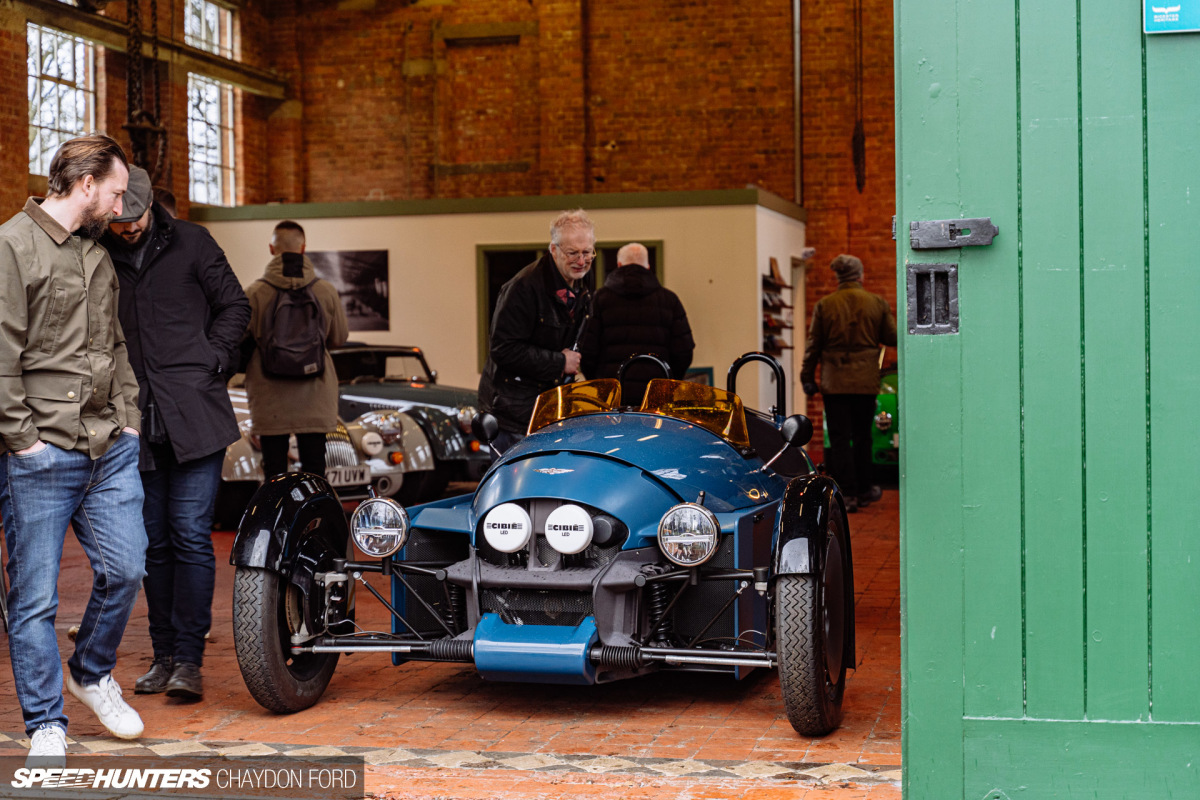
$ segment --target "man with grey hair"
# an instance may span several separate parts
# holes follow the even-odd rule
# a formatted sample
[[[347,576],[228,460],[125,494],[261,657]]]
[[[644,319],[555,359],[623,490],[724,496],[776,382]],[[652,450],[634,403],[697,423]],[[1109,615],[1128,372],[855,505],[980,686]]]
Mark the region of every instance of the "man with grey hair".
[[[523,269],[502,287],[490,327],[489,356],[479,383],[480,409],[494,414],[502,432],[492,445],[501,453],[525,436],[537,396],[580,371],[579,335],[588,312],[590,295],[583,282],[595,257],[595,235],[593,222],[582,209],[561,213],[551,224],[549,252]]]
[[[596,292],[591,317],[581,343],[582,370],[590,378],[615,378],[622,363],[633,355],[648,354],[660,357],[670,366],[672,378],[683,379],[692,360],[694,343],[686,312],[677,295],[661,285],[650,263],[647,248],[639,243],[628,243],[617,252],[617,268],[608,274],[604,286]],[[649,381],[663,376],[660,369],[643,360],[631,365],[622,384],[622,403],[628,405],[640,404]]]
[[[832,260],[831,267],[839,281],[836,291],[819,301],[814,309],[800,376],[806,396],[822,393],[830,441],[829,466],[843,492],[847,511],[852,512],[878,499],[882,490],[870,482],[871,456],[871,427],[879,386],[879,354],[881,345],[894,346],[897,342],[895,317],[885,299],[864,289],[862,285],[863,264],[857,257],[842,254]],[[820,385],[815,381],[818,363],[820,367]]]

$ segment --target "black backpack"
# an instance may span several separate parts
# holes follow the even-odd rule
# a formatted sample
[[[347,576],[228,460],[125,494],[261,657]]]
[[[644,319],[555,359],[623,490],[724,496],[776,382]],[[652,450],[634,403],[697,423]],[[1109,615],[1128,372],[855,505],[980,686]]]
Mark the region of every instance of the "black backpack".
[[[259,345],[264,373],[272,377],[287,378],[315,378],[322,375],[325,367],[325,342],[327,334],[327,322],[325,314],[313,291],[315,280],[304,286],[294,289],[277,289],[274,303],[268,306],[264,323],[264,333]]]

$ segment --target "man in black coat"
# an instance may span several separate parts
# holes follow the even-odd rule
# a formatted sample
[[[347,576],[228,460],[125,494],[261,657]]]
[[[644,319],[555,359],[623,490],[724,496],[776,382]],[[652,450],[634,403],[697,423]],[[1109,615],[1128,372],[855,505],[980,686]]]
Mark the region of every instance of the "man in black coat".
[[[578,210],[562,213],[552,222],[549,253],[527,266],[502,287],[491,324],[489,354],[479,385],[480,408],[496,416],[502,432],[493,445],[500,453],[520,440],[526,434],[537,395],[579,372],[580,356],[577,346],[581,326],[586,318],[590,296],[583,282],[595,258],[595,227],[584,211]]]
[[[581,342],[582,370],[588,378],[614,378],[623,361],[637,354],[650,354],[662,358],[671,367],[671,378],[683,379],[692,361],[694,342],[685,309],[676,294],[661,285],[649,264],[647,248],[638,243],[630,243],[621,248],[617,255],[617,269],[609,274],[603,287],[596,292],[591,317]],[[631,364],[622,385],[622,404],[635,406],[640,404],[650,379],[663,377],[661,370],[648,361]]]
[[[212,514],[226,447],[241,436],[225,384],[237,367],[238,347],[250,318],[250,305],[221,248],[203,227],[174,219],[154,199],[146,170],[133,167],[122,215],[113,221],[101,242],[110,251],[120,283],[118,316],[125,334],[130,361],[139,385],[139,404],[143,418],[140,467],[145,497],[143,511],[148,540],[145,586],[154,656],[152,668],[135,683],[135,691],[197,700],[202,697],[201,667],[206,633],[210,626],[215,564],[211,538]]]

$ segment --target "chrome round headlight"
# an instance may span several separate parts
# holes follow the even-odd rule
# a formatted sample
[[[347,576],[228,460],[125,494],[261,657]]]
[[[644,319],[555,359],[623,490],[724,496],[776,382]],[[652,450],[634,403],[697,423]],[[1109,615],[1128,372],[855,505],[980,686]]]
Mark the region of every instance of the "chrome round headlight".
[[[580,553],[590,545],[593,537],[593,524],[591,516],[587,511],[577,505],[567,504],[557,508],[548,515],[545,524],[545,535],[548,542],[556,551],[565,555]]]
[[[364,553],[373,557],[384,558],[393,554],[402,548],[406,542],[409,531],[409,518],[405,509],[393,500],[386,498],[372,498],[361,503],[352,516],[350,528],[355,545]]]
[[[532,534],[532,521],[525,509],[514,503],[504,503],[490,510],[484,519],[483,528],[484,538],[491,547],[500,552],[507,553],[517,552],[526,546]]]
[[[468,405],[459,408],[457,412],[457,421],[461,429],[466,433],[470,433],[472,421],[478,410],[473,406]]]
[[[367,456],[373,457],[379,454],[384,449],[384,440],[380,433],[373,431],[364,432],[360,441],[361,448]]]
[[[706,508],[694,503],[684,503],[673,507],[664,514],[658,528],[658,543],[663,553],[671,562],[684,567],[697,566],[706,562],[715,554],[719,542],[720,526],[714,514]]]

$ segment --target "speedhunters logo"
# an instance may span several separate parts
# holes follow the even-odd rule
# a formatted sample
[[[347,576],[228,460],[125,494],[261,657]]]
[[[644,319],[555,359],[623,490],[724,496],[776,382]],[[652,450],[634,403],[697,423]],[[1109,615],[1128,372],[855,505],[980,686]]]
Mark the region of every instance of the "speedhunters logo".
[[[151,769],[19,768],[15,773],[10,784],[15,789],[48,788],[135,789],[174,789],[179,788],[204,789],[209,787],[212,775],[211,769]]]
[[[103,797],[186,797],[190,800],[224,798],[319,798],[333,800],[360,800],[365,797],[365,761],[357,757],[318,759],[275,756],[246,759],[231,758],[182,757],[157,759],[134,756],[67,756],[68,766],[25,766],[25,758],[0,758],[0,797],[79,798],[94,797],[96,792],[103,792]]]

